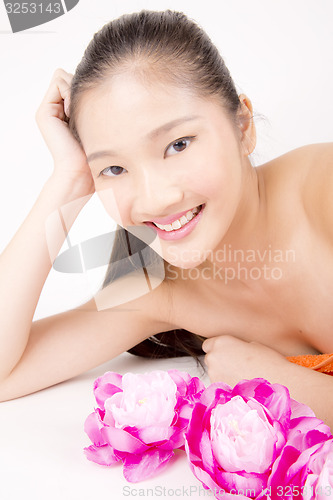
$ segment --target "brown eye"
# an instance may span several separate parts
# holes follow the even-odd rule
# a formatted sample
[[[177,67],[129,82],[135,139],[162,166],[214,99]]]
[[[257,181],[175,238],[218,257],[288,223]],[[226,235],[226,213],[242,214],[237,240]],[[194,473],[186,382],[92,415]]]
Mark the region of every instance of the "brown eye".
[[[110,167],[110,171],[111,171],[113,175],[118,175],[122,172],[123,168],[119,166],[112,166]]]
[[[118,166],[110,166],[101,171],[99,175],[107,176],[111,177],[116,176],[118,176],[124,172],[126,170],[122,167]]]
[[[173,146],[175,150],[175,151],[180,152],[184,150],[186,148],[187,144],[186,145],[186,140],[182,139],[184,140],[177,141]]]
[[[169,145],[166,150],[165,155],[166,156],[173,155],[181,152],[188,148],[188,147],[191,142],[196,137],[192,136],[194,137],[185,137],[177,140]]]

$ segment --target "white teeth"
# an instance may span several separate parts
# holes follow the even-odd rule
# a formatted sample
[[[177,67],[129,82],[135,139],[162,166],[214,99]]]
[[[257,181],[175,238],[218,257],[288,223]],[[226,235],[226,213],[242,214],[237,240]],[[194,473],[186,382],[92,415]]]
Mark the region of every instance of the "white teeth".
[[[165,227],[161,225],[162,224],[154,223],[158,228],[162,229]]]
[[[175,221],[171,224],[173,230],[176,230],[180,228],[181,226],[182,228],[182,225],[179,219]]]
[[[180,219],[175,220],[172,224],[162,225],[163,224],[154,223],[157,227],[163,230],[168,232],[174,230],[180,229],[181,227],[185,225],[193,219],[196,214],[200,211],[200,207],[196,207],[186,213],[184,217],[183,215]]]

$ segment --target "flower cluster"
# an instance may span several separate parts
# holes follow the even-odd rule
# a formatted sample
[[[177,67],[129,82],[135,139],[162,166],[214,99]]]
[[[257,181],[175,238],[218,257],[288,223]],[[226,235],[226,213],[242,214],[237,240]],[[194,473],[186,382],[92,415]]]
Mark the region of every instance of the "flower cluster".
[[[86,458],[101,465],[111,465],[122,460],[124,468],[124,477],[131,482],[136,482],[150,477],[166,465],[173,455],[175,449],[185,450],[191,470],[204,487],[212,491],[217,498],[285,499],[323,500],[333,496],[333,437],[328,426],[315,416],[310,408],[290,398],[287,387],[259,378],[241,381],[233,388],[223,383],[215,383],[206,388],[198,378],[177,370],[157,371],[144,374],[127,374],[123,376],[109,371],[94,382],[94,393],[98,406],[85,422],[85,430],[94,445],[85,448]]]
[[[332,470],[333,440],[329,427],[316,417],[310,408],[290,398],[287,388],[279,384],[271,384],[263,378],[240,381],[233,389],[225,383],[214,383],[204,391],[193,410],[186,435],[186,450],[191,468],[195,476],[202,482],[203,486],[216,492],[216,498],[226,498],[226,493],[237,492],[237,498],[259,498],[281,499],[302,498],[307,499],[320,498],[320,490],[326,500],[328,489],[324,490],[324,485],[331,488],[331,494],[333,499],[333,476],[329,479]]]
[[[136,374],[128,373],[123,376],[109,371],[94,381],[94,393],[98,406],[87,418],[84,429],[94,444],[85,449],[86,458],[101,465],[111,465],[119,461],[123,461],[125,478],[132,483],[148,478],[163,467],[172,457],[175,449],[184,449],[184,437],[194,405],[205,387],[197,377],[192,378],[189,374],[173,370],[166,371],[159,371],[143,374]]]

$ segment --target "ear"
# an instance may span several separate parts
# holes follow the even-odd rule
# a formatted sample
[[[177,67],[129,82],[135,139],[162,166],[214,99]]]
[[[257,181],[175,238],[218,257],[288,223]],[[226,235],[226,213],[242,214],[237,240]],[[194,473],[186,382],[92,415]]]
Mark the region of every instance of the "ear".
[[[239,98],[241,105],[239,112],[238,119],[238,124],[241,134],[241,142],[243,151],[245,155],[251,154],[255,148],[256,144],[256,133],[255,126],[253,120],[253,111],[252,104],[249,98],[244,94],[240,94]]]

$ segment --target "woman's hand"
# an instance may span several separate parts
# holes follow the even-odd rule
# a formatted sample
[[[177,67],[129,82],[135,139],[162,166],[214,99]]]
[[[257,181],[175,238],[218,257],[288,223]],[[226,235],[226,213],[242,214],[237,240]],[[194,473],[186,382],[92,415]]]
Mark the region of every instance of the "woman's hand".
[[[79,188],[80,195],[85,196],[94,192],[94,183],[84,150],[69,130],[68,119],[68,114],[71,82],[73,75],[61,69],[57,69],[53,75],[50,85],[35,115],[37,124],[50,151],[54,161],[54,174],[56,178],[60,178],[62,183],[75,183]]]
[[[208,370],[208,374],[211,382],[216,382],[221,381],[233,386],[243,379],[249,379],[259,377],[265,378],[273,383],[279,383],[283,378],[283,373],[290,363],[285,357],[271,348],[255,342],[246,342],[237,338],[227,335],[221,335],[221,336],[210,338],[204,341],[202,348],[206,353],[205,360]]]

